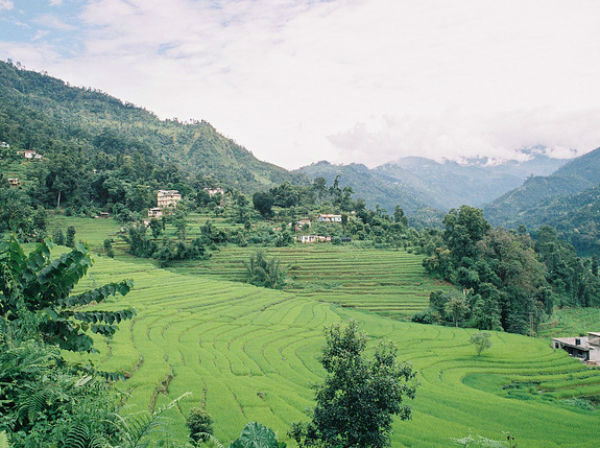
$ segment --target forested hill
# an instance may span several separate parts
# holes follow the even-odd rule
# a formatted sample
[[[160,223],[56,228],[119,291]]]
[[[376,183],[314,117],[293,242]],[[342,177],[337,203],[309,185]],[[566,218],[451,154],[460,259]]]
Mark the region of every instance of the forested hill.
[[[99,151],[123,156],[142,155],[145,160],[153,163],[172,162],[189,174],[207,176],[226,186],[249,192],[270,187],[288,181],[295,183],[307,183],[306,178],[298,174],[293,174],[282,168],[258,160],[247,150],[219,133],[207,122],[182,123],[174,120],[159,120],[154,114],[96,90],[72,87],[60,80],[40,73],[21,69],[0,61],[0,141],[7,141],[14,149],[34,149],[47,156],[64,151],[77,151],[91,156]]]
[[[521,186],[503,195],[489,204],[484,209],[485,215],[492,224],[512,227],[522,223],[531,223],[535,218],[529,218],[527,211],[559,198],[578,193],[600,184],[600,148],[595,150],[573,160],[566,164],[551,175],[544,177],[531,177]]]
[[[522,162],[512,160],[490,166],[486,160],[470,161],[468,165],[450,161],[440,163],[430,159],[419,157],[408,157],[370,169],[360,164],[334,165],[324,161],[297,170],[313,179],[318,176],[323,177],[330,183],[339,174],[341,184],[353,186],[359,197],[364,198],[369,206],[373,207],[377,204],[391,212],[398,203],[409,213],[414,215],[415,211],[423,211],[424,205],[444,211],[466,204],[476,206],[482,206],[508,191],[521,185],[529,175],[549,175],[567,161],[563,159],[555,159],[533,151],[542,149],[529,149],[522,152],[530,156],[529,160]]]
[[[378,175],[374,173],[365,166],[361,164],[335,165],[323,160],[297,170],[297,173],[306,175],[312,180],[318,177],[324,178],[330,185],[339,174],[340,187],[351,186],[357,195],[364,199],[369,207],[374,207],[378,205],[390,212],[394,210],[395,205],[400,204],[405,211],[413,216],[416,211],[422,211],[429,206],[441,206],[433,197],[409,185],[398,181],[384,175]]]

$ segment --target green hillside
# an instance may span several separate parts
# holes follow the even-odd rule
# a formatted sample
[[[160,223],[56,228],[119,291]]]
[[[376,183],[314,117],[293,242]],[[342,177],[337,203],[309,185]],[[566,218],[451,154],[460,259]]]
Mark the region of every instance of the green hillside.
[[[156,409],[185,392],[193,392],[177,408],[169,411],[175,437],[185,441],[184,418],[192,406],[204,406],[214,419],[216,437],[224,443],[229,443],[247,422],[257,420],[274,429],[283,439],[291,421],[305,419],[304,412],[312,403],[311,383],[317,382],[325,376],[317,358],[324,341],[322,329],[327,324],[356,318],[373,343],[379,338],[391,339],[398,347],[400,358],[409,360],[418,372],[419,385],[416,400],[412,401],[413,421],[393,423],[392,446],[460,446],[458,438],[491,439],[496,447],[506,442],[505,432],[515,437],[517,446],[530,447],[579,446],[596,448],[600,443],[596,430],[600,413],[597,408],[588,409],[589,401],[573,401],[581,398],[594,399],[600,394],[600,372],[586,367],[563,352],[553,352],[546,340],[493,332],[492,347],[478,358],[468,340],[473,330],[420,325],[388,319],[381,316],[331,305],[325,295],[318,302],[294,294],[259,288],[207,276],[182,275],[158,269],[146,262],[130,263],[98,258],[96,264],[80,288],[124,277],[133,279],[136,287],[128,296],[113,303],[111,309],[126,304],[136,307],[139,315],[110,339],[99,344],[100,353],[91,357],[105,370],[124,369],[130,377],[119,386],[130,394],[124,413]]]
[[[184,123],[174,120],[159,120],[153,113],[105,94],[98,90],[72,87],[60,80],[40,73],[19,69],[12,65],[0,61],[0,141],[6,141],[14,149],[34,149],[49,157],[68,148],[92,156],[101,151],[111,154],[132,155],[141,153],[146,162],[174,162],[189,173],[210,177],[226,186],[233,187],[245,192],[251,192],[288,181],[299,183],[305,182],[304,177],[292,174],[284,169],[258,160],[246,149],[220,134],[207,122]]]
[[[527,210],[556,199],[581,192],[600,183],[600,148],[573,160],[566,164],[550,176],[544,177],[532,177],[526,180],[523,185],[503,195],[485,207],[484,212],[489,221],[495,225],[514,226],[536,220],[534,217],[528,218]]]
[[[414,157],[407,157],[395,162],[376,167],[373,171],[377,176],[389,178],[403,182],[422,192],[426,193],[444,210],[460,207],[464,204],[475,206],[480,206],[519,186],[529,175],[549,175],[564,164],[566,160],[550,158],[544,155],[533,154],[530,160],[522,162],[514,161],[507,161],[501,164],[491,165],[484,165],[489,161],[483,160],[476,160],[463,165],[453,161],[447,161],[440,163],[426,158]]]
[[[286,268],[289,280],[285,290],[301,298],[338,304],[345,308],[353,308],[380,313],[388,316],[405,318],[428,307],[429,301],[429,293],[433,290],[448,290],[452,285],[430,278],[422,265],[423,256],[396,250],[379,250],[327,244],[297,246],[290,248],[266,248],[265,252],[268,256],[278,258]],[[209,260],[179,265],[173,269],[180,273],[199,275],[231,281],[245,281],[246,275],[245,264],[257,248],[228,247],[215,254]]]

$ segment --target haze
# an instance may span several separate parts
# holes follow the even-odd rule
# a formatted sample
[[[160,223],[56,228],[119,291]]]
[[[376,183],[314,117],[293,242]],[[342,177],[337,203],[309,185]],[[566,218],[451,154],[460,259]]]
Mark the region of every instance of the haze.
[[[290,168],[325,159],[335,162],[359,162],[372,166],[412,154],[442,160],[488,156],[495,159],[523,158],[518,149],[538,145],[546,147],[550,155],[564,157],[584,153],[600,146],[600,26],[599,1],[518,0],[501,2],[484,0],[443,1],[349,0],[328,1],[302,0],[170,1],[148,0],[0,0],[0,59],[19,61],[29,69],[44,70],[75,85],[94,87],[148,109],[165,118],[204,119],[262,159]]]

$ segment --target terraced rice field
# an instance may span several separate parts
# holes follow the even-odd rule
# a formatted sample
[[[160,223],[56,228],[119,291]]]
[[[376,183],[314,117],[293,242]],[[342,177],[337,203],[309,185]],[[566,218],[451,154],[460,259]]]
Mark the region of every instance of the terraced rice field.
[[[406,317],[428,306],[430,291],[438,289],[445,290],[451,288],[448,284],[430,278],[422,266],[422,256],[395,250],[359,249],[350,245],[338,246],[330,244],[298,245],[293,247],[264,249],[268,256],[278,258],[284,266],[288,267],[289,284],[285,290],[301,298],[338,304],[346,308],[356,308],[396,317]],[[174,269],[180,273],[208,276],[212,278],[231,281],[244,281],[246,274],[245,264],[257,248],[240,248],[231,246],[213,254],[210,260],[179,265]]]
[[[596,308],[567,308],[555,310],[554,315],[545,323],[540,326],[539,335],[549,337],[573,336],[584,335],[589,331],[600,331],[600,309]]]
[[[193,392],[169,413],[175,438],[182,442],[186,440],[185,417],[192,406],[204,406],[215,420],[215,436],[227,445],[248,421],[258,421],[273,428],[283,439],[291,421],[305,419],[305,409],[311,406],[313,395],[310,384],[323,380],[324,372],[317,359],[324,342],[323,326],[355,318],[368,334],[371,344],[384,337],[396,343],[401,358],[410,361],[419,373],[417,397],[412,403],[413,421],[394,423],[392,441],[393,446],[457,446],[456,439],[471,435],[503,441],[505,431],[515,437],[518,446],[537,447],[559,446],[600,447],[600,411],[562,400],[581,397],[592,398],[600,394],[600,371],[587,368],[561,351],[554,352],[545,340],[493,332],[492,347],[478,358],[468,340],[473,330],[428,326],[393,320],[379,315],[326,303],[331,298],[262,289],[209,276],[183,275],[159,269],[149,263],[133,263],[97,258],[97,263],[81,287],[126,278],[134,279],[135,288],[127,297],[118,299],[107,307],[134,306],[139,313],[134,321],[123,324],[112,340],[99,342],[100,353],[90,357],[104,370],[126,370],[130,378],[118,385],[131,395],[124,413],[151,410],[186,392]]]

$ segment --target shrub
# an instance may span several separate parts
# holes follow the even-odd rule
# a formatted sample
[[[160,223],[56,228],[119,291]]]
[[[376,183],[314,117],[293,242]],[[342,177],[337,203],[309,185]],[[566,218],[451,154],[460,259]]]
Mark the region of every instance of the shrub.
[[[197,445],[201,442],[207,442],[213,433],[213,421],[210,415],[203,409],[195,407],[190,409],[190,414],[186,421],[186,425],[189,430],[190,441],[193,445]]]

